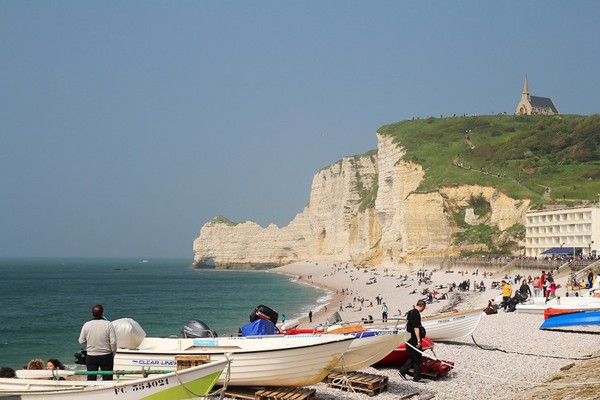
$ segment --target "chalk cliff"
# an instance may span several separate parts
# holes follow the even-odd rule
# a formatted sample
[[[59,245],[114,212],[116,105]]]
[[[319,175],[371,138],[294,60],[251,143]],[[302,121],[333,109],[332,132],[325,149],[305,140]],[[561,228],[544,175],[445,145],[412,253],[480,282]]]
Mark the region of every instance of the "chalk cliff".
[[[232,223],[220,217],[203,226],[193,244],[194,264],[198,266],[235,267],[256,266],[270,267],[298,261],[353,263],[359,265],[402,265],[412,258],[435,257],[459,254],[460,250],[486,248],[484,243],[456,244],[455,234],[465,229],[465,225],[483,224],[497,227],[500,232],[516,224],[523,224],[529,200],[513,200],[492,187],[472,186],[467,185],[443,187],[436,191],[424,193],[417,191],[425,173],[420,165],[404,160],[404,148],[394,143],[391,137],[379,134],[377,152],[345,158],[316,173],[312,181],[309,204],[286,226],[280,228],[274,225],[263,228],[254,222]],[[473,198],[478,198],[489,206],[484,215],[477,215],[471,204]],[[462,219],[458,224],[455,215],[460,215]]]

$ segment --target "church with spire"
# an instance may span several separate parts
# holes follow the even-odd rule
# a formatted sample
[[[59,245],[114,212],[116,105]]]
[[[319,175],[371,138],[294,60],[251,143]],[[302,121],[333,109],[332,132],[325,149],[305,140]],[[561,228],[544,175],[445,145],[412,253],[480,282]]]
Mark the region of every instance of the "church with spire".
[[[516,108],[515,114],[520,115],[533,115],[537,114],[546,115],[556,115],[560,113],[551,98],[533,96],[529,94],[528,81],[526,77],[520,101]]]

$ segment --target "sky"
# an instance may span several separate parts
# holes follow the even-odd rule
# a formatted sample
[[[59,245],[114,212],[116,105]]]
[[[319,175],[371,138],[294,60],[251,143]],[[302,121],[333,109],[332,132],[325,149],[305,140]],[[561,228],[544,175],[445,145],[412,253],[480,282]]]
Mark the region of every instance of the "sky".
[[[307,205],[314,173],[346,156],[361,154],[377,147],[376,132],[380,126],[416,117],[514,112],[527,76],[531,95],[553,98],[561,113],[586,115],[599,112],[600,72],[600,1],[363,1],[341,0],[315,1],[54,1],[0,0],[0,257],[193,257],[192,243],[203,225],[221,214],[236,222],[253,221],[264,227],[272,223],[284,227]]]

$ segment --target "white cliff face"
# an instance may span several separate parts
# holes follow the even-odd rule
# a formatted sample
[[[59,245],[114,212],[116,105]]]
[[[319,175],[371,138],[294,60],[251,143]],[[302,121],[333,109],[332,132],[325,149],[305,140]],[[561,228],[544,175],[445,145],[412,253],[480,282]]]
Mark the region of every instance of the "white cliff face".
[[[471,197],[481,196],[490,203],[491,209],[491,215],[489,224],[498,226],[499,230],[504,230],[513,225],[519,223],[524,224],[525,213],[530,204],[530,200],[516,200],[509,197],[500,192],[495,188],[473,185],[448,188],[441,188],[440,193],[449,199],[447,202],[450,207],[454,209],[469,207],[469,201]],[[477,217],[472,222],[477,224]]]
[[[245,222],[234,226],[211,222],[204,225],[194,243],[195,263],[205,262],[212,259],[217,266],[257,265],[279,265],[302,260],[346,262],[350,260],[361,262],[380,235],[372,208],[360,213],[361,196],[376,182],[377,157],[367,155],[360,157],[348,157],[318,172],[313,179],[310,195],[309,205],[291,221],[288,226],[279,228],[274,225],[264,228],[253,222]]]
[[[467,209],[465,220],[471,224],[486,223],[496,225],[503,230],[517,223],[523,223],[529,201],[511,199],[493,188],[477,186],[444,187],[437,192],[421,193],[416,192],[425,174],[420,165],[403,160],[405,151],[388,136],[378,135],[378,153],[345,158],[317,173],[313,179],[308,206],[285,227],[279,228],[274,225],[263,228],[251,221],[235,225],[211,221],[203,226],[193,245],[196,265],[212,260],[217,267],[262,265],[273,266],[299,261],[351,262],[357,265],[401,264],[412,255],[433,256],[458,253],[459,249],[452,247],[452,234],[457,230],[450,212]],[[491,215],[481,218],[468,211],[470,198],[480,196],[490,203]],[[376,201],[371,200],[375,192]]]
[[[381,242],[383,250],[383,263],[399,264],[409,253],[429,249],[443,249],[449,247],[452,231],[447,216],[444,212],[444,204],[443,199],[439,193],[415,193],[424,176],[424,172],[420,165],[402,160],[405,153],[403,149],[396,145],[391,137],[378,135],[378,148],[380,160],[379,189],[376,204],[376,209],[383,231]]]

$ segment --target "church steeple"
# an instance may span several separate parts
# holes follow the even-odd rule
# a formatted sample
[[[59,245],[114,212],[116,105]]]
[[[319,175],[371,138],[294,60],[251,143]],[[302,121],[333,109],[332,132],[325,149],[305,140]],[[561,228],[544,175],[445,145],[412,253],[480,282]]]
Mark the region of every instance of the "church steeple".
[[[528,80],[526,76],[520,101],[516,109],[515,114],[522,115],[531,115],[532,109],[531,103],[531,99],[528,86]]]
[[[522,94],[527,96],[528,98],[529,96],[528,80],[527,77],[526,77],[524,85],[523,92]]]

